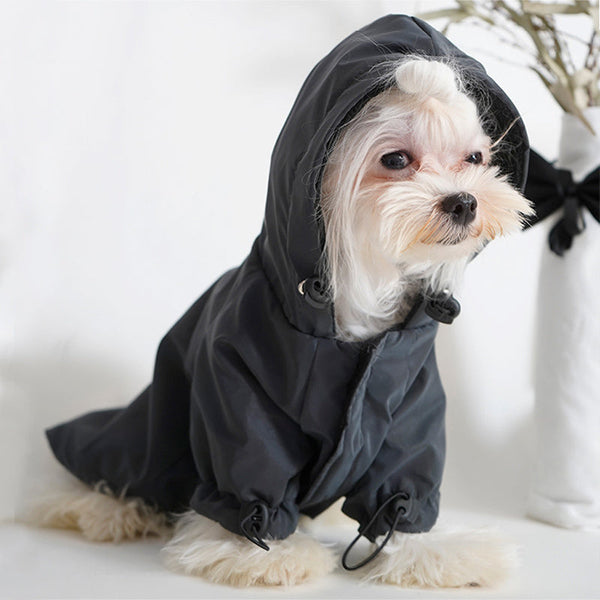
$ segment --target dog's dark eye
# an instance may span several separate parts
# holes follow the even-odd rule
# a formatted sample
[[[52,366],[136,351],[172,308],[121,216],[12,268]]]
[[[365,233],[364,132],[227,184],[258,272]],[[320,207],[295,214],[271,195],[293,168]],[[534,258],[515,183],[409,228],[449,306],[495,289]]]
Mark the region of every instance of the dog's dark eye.
[[[385,168],[395,170],[400,170],[405,168],[412,162],[412,158],[407,152],[401,151],[395,151],[382,156],[380,160],[381,163]]]
[[[465,161],[466,162],[477,165],[482,164],[483,160],[483,157],[481,152],[477,151],[469,154],[466,156]]]

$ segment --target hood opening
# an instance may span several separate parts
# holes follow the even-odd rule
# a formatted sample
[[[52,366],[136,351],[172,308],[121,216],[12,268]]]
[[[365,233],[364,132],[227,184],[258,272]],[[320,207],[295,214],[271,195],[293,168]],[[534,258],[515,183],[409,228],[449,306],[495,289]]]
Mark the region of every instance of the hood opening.
[[[388,15],[353,33],[341,42],[313,68],[302,87],[276,143],[272,156],[264,224],[257,245],[263,267],[287,318],[294,327],[308,334],[320,337],[335,337],[334,308],[331,304],[316,307],[297,289],[300,283],[310,278],[325,276],[319,271],[324,241],[324,226],[319,214],[319,201],[325,160],[341,128],[372,98],[392,84],[384,82],[391,65],[410,55],[418,55],[431,59],[442,59],[458,65],[467,93],[475,102],[481,115],[494,115],[485,124],[486,131],[493,141],[506,134],[495,154],[496,163],[515,187],[522,188],[525,180],[528,155],[528,141],[524,126],[515,107],[496,83],[489,77],[481,64],[461,51],[431,26],[417,18],[401,15]],[[321,281],[321,286],[327,287],[327,281]]]

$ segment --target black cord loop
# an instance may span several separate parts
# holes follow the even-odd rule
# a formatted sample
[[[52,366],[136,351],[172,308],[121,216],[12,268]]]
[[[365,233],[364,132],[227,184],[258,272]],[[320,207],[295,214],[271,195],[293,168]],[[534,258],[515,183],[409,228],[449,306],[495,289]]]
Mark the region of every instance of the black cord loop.
[[[270,550],[269,546],[262,539],[267,532],[269,515],[267,506],[264,502],[256,501],[242,507],[242,513],[245,513],[240,520],[240,528],[247,539],[261,548],[266,551]]]
[[[412,498],[407,492],[399,492],[390,497],[381,505],[367,524],[359,529],[359,533],[346,549],[342,557],[342,565],[344,569],[351,571],[359,569],[374,559],[384,548],[395,531],[399,521],[409,515],[412,509]],[[375,550],[364,559],[353,565],[348,565],[348,557],[351,550],[356,544],[365,533],[376,521],[383,511],[387,509],[391,505],[394,512],[394,516],[393,521],[383,541],[375,549]]]

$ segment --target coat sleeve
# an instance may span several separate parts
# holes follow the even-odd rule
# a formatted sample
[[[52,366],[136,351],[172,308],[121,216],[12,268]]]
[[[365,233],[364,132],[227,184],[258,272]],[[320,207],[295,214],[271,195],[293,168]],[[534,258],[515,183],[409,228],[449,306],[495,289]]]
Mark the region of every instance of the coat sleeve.
[[[241,343],[239,334],[236,338],[209,340],[196,358],[191,397],[190,431],[192,451],[197,467],[200,481],[192,497],[191,505],[194,510],[216,521],[234,533],[243,534],[242,523],[258,502],[267,517],[260,537],[285,538],[296,529],[298,518],[297,500],[300,473],[310,455],[309,443],[301,433],[297,425],[271,396],[273,374],[268,385],[261,369],[268,370],[271,365],[268,356],[255,357],[257,350],[247,339]]]
[[[445,397],[436,365],[435,354],[432,348],[425,362],[393,415],[389,430],[375,459],[367,471],[347,496],[343,509],[346,514],[360,523],[359,531],[372,541],[377,537],[388,532],[394,523],[395,513],[394,503],[388,501],[397,493],[409,498],[407,513],[400,518],[396,525],[396,530],[411,533],[427,531],[432,528],[437,518],[439,506],[439,491],[442,475],[445,452],[445,434],[444,427]],[[386,507],[375,517],[378,509],[387,503]]]

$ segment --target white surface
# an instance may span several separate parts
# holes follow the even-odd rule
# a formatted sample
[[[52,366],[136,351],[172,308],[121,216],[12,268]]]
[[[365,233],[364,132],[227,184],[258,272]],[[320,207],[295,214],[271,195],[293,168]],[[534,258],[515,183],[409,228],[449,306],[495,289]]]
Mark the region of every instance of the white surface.
[[[503,517],[493,519],[497,527],[520,546],[521,567],[500,589],[488,590],[474,588],[442,591],[405,589],[385,585],[361,584],[358,573],[347,573],[340,568],[331,575],[317,582],[296,587],[275,589],[259,588],[242,590],[209,584],[199,579],[171,573],[162,566],[160,555],[161,541],[151,540],[118,544],[91,544],[75,533],[50,530],[32,530],[16,525],[0,526],[1,569],[0,596],[15,598],[250,598],[443,598],[452,599],[467,598],[471,600],[505,598],[551,599],[558,598],[600,598],[598,579],[592,576],[600,564],[600,546],[597,538],[589,534],[552,528],[536,522]],[[490,521],[490,516],[450,512],[447,521],[485,527]],[[352,539],[354,532],[329,528],[320,540],[335,543],[339,552]]]
[[[51,461],[41,432],[44,427],[100,406],[126,404],[150,380],[157,342],[170,325],[220,273],[243,260],[261,225],[271,149],[303,79],[318,60],[349,32],[388,12],[415,12],[446,5],[446,1],[375,1],[371,2],[4,3],[0,5],[0,275],[0,481],[0,516],[9,517],[26,498],[56,484],[58,469]],[[542,227],[493,244],[470,266],[460,299],[464,310],[454,326],[441,329],[436,348],[448,399],[448,458],[443,490],[443,506],[485,512],[487,524],[507,522],[530,548],[521,581],[511,587],[514,596],[591,597],[600,590],[598,539],[522,521],[530,475],[533,440],[531,358],[538,264],[547,233]],[[69,534],[31,531],[8,525],[0,533],[0,595],[16,596],[194,596],[222,593],[159,570],[156,543],[96,548]],[[450,32],[456,44],[480,59],[521,110],[534,145],[549,158],[557,154],[559,110],[535,76],[509,63],[516,57],[479,29],[460,26]],[[364,593],[350,577],[329,579],[323,595]],[[412,597],[416,594],[381,588],[376,595]]]

